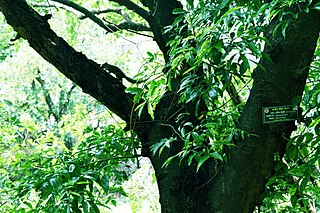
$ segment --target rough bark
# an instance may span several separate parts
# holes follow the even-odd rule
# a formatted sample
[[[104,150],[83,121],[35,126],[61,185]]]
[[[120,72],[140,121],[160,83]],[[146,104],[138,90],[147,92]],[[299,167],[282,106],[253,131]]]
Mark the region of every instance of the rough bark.
[[[262,65],[266,68],[267,72],[257,69],[254,73],[254,82],[249,99],[240,118],[240,127],[253,135],[242,141],[235,141],[237,147],[229,151],[230,158],[227,165],[222,166],[213,161],[207,162],[197,174],[194,167],[187,167],[184,162],[179,167],[178,162],[172,162],[165,170],[162,166],[165,159],[179,151],[183,143],[176,142],[169,151],[160,157],[149,155],[155,168],[159,187],[162,212],[215,212],[224,213],[237,212],[241,213],[253,211],[256,205],[260,203],[266,181],[273,175],[275,161],[275,155],[283,156],[288,139],[295,128],[294,122],[286,122],[271,124],[262,124],[262,106],[291,105],[297,97],[301,98],[308,73],[308,68],[312,59],[319,35],[320,27],[320,16],[319,12],[314,11],[308,14],[301,14],[298,19],[293,21],[287,29],[286,39],[281,38],[281,33],[274,38],[270,47],[265,51],[277,53],[272,55],[273,63],[263,60]],[[170,134],[174,134],[172,127],[164,126],[159,123],[148,132],[150,137],[146,137],[151,144]],[[173,104],[172,109],[161,110],[160,115],[166,114],[173,115],[180,108]],[[174,98],[168,98],[163,105],[168,107]],[[169,120],[165,120],[159,116],[160,121],[175,126]],[[272,32],[273,24],[268,30]]]
[[[289,104],[297,97],[301,97],[311,61],[320,31],[320,12],[312,11],[308,14],[301,14],[298,19],[292,22],[288,28],[286,40],[274,46],[269,51],[277,50],[273,57],[273,63],[264,60],[263,65],[267,68],[267,72],[257,69],[254,74],[254,84],[240,120],[240,127],[256,136],[247,137],[244,141],[235,141],[237,147],[229,151],[230,159],[227,165],[219,164],[212,160],[203,165],[197,174],[193,166],[189,167],[183,162],[180,166],[175,160],[166,168],[161,167],[166,158],[178,152],[184,144],[178,141],[168,150],[164,151],[160,157],[150,154],[150,145],[173,134],[174,118],[177,112],[184,110],[178,103],[175,92],[166,94],[159,103],[155,113],[157,122],[141,123],[136,125],[136,129],[142,141],[144,155],[150,158],[155,169],[160,193],[160,200],[162,212],[174,213],[193,212],[216,212],[220,213],[241,212],[251,212],[260,200],[266,181],[273,173],[275,152],[283,155],[287,141],[295,127],[293,122],[270,124],[262,124],[261,113],[261,107],[274,105]],[[101,102],[129,123],[132,104],[132,97],[124,92],[125,87],[114,78],[102,70],[98,64],[88,59],[81,53],[77,52],[51,30],[46,20],[34,11],[22,0],[0,0],[0,10],[5,15],[8,22],[39,54],[88,93]],[[176,7],[181,6],[177,0],[159,0],[155,1],[141,1],[149,8],[151,12],[139,11],[145,16],[155,36],[156,41],[168,60],[166,41],[170,39],[169,35],[162,36],[163,27],[173,22],[174,18],[171,12]],[[141,9],[132,4],[132,10]],[[129,2],[131,1],[115,1],[118,2]]]
[[[293,104],[297,99],[302,97],[303,92],[310,65],[319,36],[320,26],[320,13],[316,10],[308,14],[302,13],[297,20],[293,20],[287,30],[285,40],[279,34],[276,39],[270,41],[277,44],[272,46],[265,51],[273,51],[277,48],[277,54],[273,56],[273,63],[266,61],[262,61],[262,65],[267,69],[267,72],[257,69],[254,73],[254,82],[253,87],[250,92],[250,96],[240,119],[241,128],[256,135],[237,142],[237,148],[233,149],[230,154],[230,160],[227,166],[221,170],[221,174],[215,179],[210,196],[213,200],[214,212],[248,212],[252,212],[254,207],[259,201],[264,188],[265,183],[272,175],[275,163],[274,158],[276,153],[283,156],[288,139],[295,128],[294,122],[286,122],[271,124],[262,124],[262,106],[272,106]],[[225,193],[219,195],[213,192],[221,191]],[[273,30],[272,24],[268,30]],[[278,43],[279,38],[283,43]],[[218,210],[224,208],[224,211]]]
[[[169,48],[167,44],[167,43],[170,39],[170,35],[168,34],[163,34],[164,30],[165,27],[171,25],[176,17],[177,16],[173,15],[172,11],[177,8],[182,8],[182,6],[180,2],[176,0],[157,0],[151,1],[145,0],[141,0],[141,1],[145,6],[149,8],[150,13],[152,17],[148,22],[152,30],[154,37],[154,38],[158,45],[160,50],[163,52],[165,61],[168,62],[169,60],[168,52]]]

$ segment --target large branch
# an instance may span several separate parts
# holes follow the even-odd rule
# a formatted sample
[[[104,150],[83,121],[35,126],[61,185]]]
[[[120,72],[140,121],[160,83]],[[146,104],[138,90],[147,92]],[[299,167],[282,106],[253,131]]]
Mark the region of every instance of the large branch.
[[[220,209],[225,209],[225,212],[253,212],[254,205],[259,205],[266,181],[273,175],[275,163],[275,156],[283,157],[291,132],[296,128],[294,122],[283,122],[268,124],[263,124],[262,119],[262,106],[268,106],[289,105],[294,103],[297,97],[301,98],[305,85],[308,74],[310,64],[312,60],[319,36],[320,28],[320,12],[314,10],[309,13],[300,13],[298,19],[291,20],[290,24],[286,31],[286,37],[283,39],[280,31],[273,40],[271,39],[271,46],[267,48],[267,52],[277,51],[272,63],[267,60],[261,62],[267,71],[263,71],[258,68],[254,71],[254,80],[253,87],[250,92],[250,96],[245,107],[240,119],[240,127],[252,135],[236,143],[237,147],[233,148],[230,152],[230,159],[228,163],[214,181],[206,187],[212,187],[212,195],[217,199],[212,199],[212,204],[215,210]],[[270,40],[274,27],[277,23],[272,23],[268,30]],[[213,192],[225,192],[222,196]],[[240,203],[244,205],[240,208],[236,205]]]
[[[164,59],[169,62],[169,57],[168,52],[169,48],[167,44],[167,42],[171,40],[172,39],[170,34],[169,33],[163,34],[165,27],[166,27],[172,24],[177,16],[177,15],[173,14],[173,10],[178,8],[182,8],[182,4],[177,0],[156,0],[152,1],[147,1],[150,2],[146,4],[149,8],[153,18],[151,22],[148,23],[151,27],[156,41],[164,55]]]
[[[163,0],[145,1],[141,1],[149,10],[149,12],[140,7],[129,0],[109,0],[119,4],[120,5],[124,6],[128,9],[133,11],[139,15],[147,21],[154,35],[154,39],[157,43],[164,56],[165,61],[168,62],[169,60],[168,52],[169,48],[166,43],[170,40],[170,34],[163,34],[165,26],[171,25],[176,17],[172,11],[177,8],[182,8],[182,4],[177,0]]]
[[[97,24],[108,32],[112,33],[122,29],[126,30],[139,31],[150,31],[149,27],[142,24],[131,21],[130,17],[120,9],[108,9],[101,11],[90,11],[83,7],[71,1],[67,0],[51,0],[57,2],[58,2],[64,5],[72,8],[77,11],[81,12],[84,15],[79,18],[81,19],[88,18]],[[112,23],[113,24],[104,24],[104,22],[99,18],[96,15],[104,13],[111,13],[109,12],[113,12],[123,16],[125,21],[117,25]]]
[[[46,19],[39,15],[38,13],[28,6],[24,0],[0,0],[0,10],[5,16],[7,21],[24,39],[28,40],[30,46],[46,60],[54,66],[67,77],[83,89],[83,91],[89,94],[106,106],[120,117],[126,121],[130,120],[131,109],[132,105],[132,97],[125,92],[125,87],[116,79],[102,69],[100,65],[89,59],[83,54],[74,50],[66,41],[56,35],[56,34],[50,27]]]

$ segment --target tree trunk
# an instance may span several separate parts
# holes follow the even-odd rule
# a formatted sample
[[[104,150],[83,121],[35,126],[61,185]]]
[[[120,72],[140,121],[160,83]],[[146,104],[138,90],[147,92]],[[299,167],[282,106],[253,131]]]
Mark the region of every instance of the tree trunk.
[[[252,135],[241,141],[235,141],[236,147],[230,150],[230,159],[226,165],[222,165],[212,160],[204,164],[197,174],[194,166],[188,167],[184,161],[180,166],[178,160],[171,162],[167,168],[161,167],[166,159],[181,150],[182,143],[175,142],[168,152],[162,154],[160,158],[149,153],[147,155],[151,160],[155,170],[159,187],[161,208],[163,213],[195,213],[204,212],[227,213],[251,213],[261,201],[261,197],[267,180],[273,175],[276,155],[283,157],[288,139],[295,128],[294,122],[284,122],[269,124],[262,124],[262,106],[289,105],[302,96],[309,69],[319,36],[320,26],[320,14],[316,10],[308,14],[301,14],[297,20],[293,20],[286,33],[286,39],[281,38],[281,33],[276,34],[277,38],[271,39],[271,46],[266,49],[268,53],[276,51],[276,54],[271,54],[274,63],[264,60],[261,64],[266,68],[266,72],[257,68],[253,74],[254,82],[249,98],[241,115],[239,127]],[[148,131],[148,136],[144,136],[148,145],[174,134],[171,127],[158,123]],[[166,114],[173,115],[179,109],[175,108],[165,110],[161,107],[170,106],[173,98],[168,98],[159,107],[160,115]],[[165,121],[173,126],[175,122]],[[269,30],[272,34],[273,26],[271,25]],[[163,116],[156,119],[164,121]]]
[[[163,213],[197,213],[201,212],[230,213],[241,213],[252,212],[259,203],[267,180],[273,174],[275,154],[282,156],[291,133],[295,128],[294,122],[284,122],[272,124],[262,124],[262,106],[287,105],[302,95],[310,65],[319,35],[320,27],[320,16],[318,11],[312,11],[308,14],[302,14],[291,23],[287,31],[285,41],[281,40],[281,34],[272,40],[273,48],[265,50],[273,53],[273,63],[266,61],[261,62],[268,71],[255,70],[253,77],[254,83],[248,100],[240,119],[239,127],[252,135],[241,141],[235,141],[236,147],[229,150],[230,160],[224,165],[213,160],[208,160],[197,173],[194,165],[188,167],[185,162],[172,161],[170,165],[164,168],[163,164],[167,158],[181,150],[183,143],[178,141],[173,143],[170,149],[165,150],[160,156],[150,153],[150,146],[164,138],[170,137],[174,132],[175,123],[173,118],[175,113],[185,109],[179,104],[175,93],[165,95],[161,100],[155,112],[156,122],[137,123],[136,130],[142,142],[142,150],[144,155],[150,158],[155,170],[159,187],[161,208]],[[22,0],[0,0],[0,10],[5,16],[9,24],[44,58],[88,93],[101,102],[127,122],[131,121],[132,97],[125,92],[125,87],[116,79],[101,69],[98,64],[88,59],[81,53],[77,52],[51,30],[47,21],[33,10]],[[176,7],[182,7],[177,0],[157,0],[158,10],[153,10],[154,18],[150,18],[149,23],[153,30],[157,42],[164,53],[166,61],[168,59],[166,42],[169,37],[161,35],[164,26],[173,22],[174,17],[171,12]],[[154,4],[149,1],[142,1],[148,8]],[[161,12],[166,15],[161,17]],[[269,31],[273,31],[271,25]]]

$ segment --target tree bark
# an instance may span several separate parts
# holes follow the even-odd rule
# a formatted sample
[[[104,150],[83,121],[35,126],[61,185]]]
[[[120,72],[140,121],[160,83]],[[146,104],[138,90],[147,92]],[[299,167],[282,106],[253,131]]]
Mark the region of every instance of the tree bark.
[[[136,130],[142,142],[142,150],[144,155],[150,158],[155,170],[159,187],[161,208],[163,213],[188,213],[209,212],[224,213],[237,212],[241,213],[252,212],[255,206],[259,204],[266,182],[272,175],[275,163],[274,158],[276,154],[283,156],[288,139],[295,128],[294,122],[286,122],[271,124],[262,124],[262,106],[288,105],[297,97],[301,97],[308,74],[308,67],[311,62],[319,35],[320,27],[320,15],[318,11],[310,11],[310,13],[301,15],[291,23],[287,31],[285,40],[281,40],[281,35],[277,35],[273,41],[276,45],[266,51],[272,52],[277,49],[276,54],[273,55],[273,63],[266,61],[261,62],[267,71],[256,69],[253,76],[254,82],[249,98],[241,115],[239,127],[248,132],[252,135],[240,141],[235,141],[236,147],[229,151],[230,158],[226,166],[209,159],[196,174],[195,165],[187,166],[185,162],[172,161],[165,169],[163,164],[167,158],[181,150],[183,142],[174,142],[170,149],[165,150],[160,156],[151,154],[150,146],[164,138],[169,137],[174,134],[175,123],[173,119],[177,113],[185,109],[179,105],[175,92],[167,93],[161,100],[155,112],[155,122],[136,124]],[[132,97],[125,92],[125,87],[109,74],[102,70],[100,66],[81,53],[77,52],[53,32],[45,19],[29,7],[24,0],[0,0],[0,10],[5,16],[9,24],[45,59],[52,64],[66,76],[82,88],[84,92],[88,93],[109,108],[127,122],[130,122],[132,103]],[[150,26],[155,34],[155,38],[166,59],[168,59],[166,43],[171,36],[161,34],[164,27],[173,22],[174,18],[171,12],[176,7],[182,7],[177,0],[158,0],[156,1],[142,1],[150,10],[148,17]],[[151,10],[152,5],[157,4],[158,10]],[[271,24],[269,31],[273,29]]]
[[[261,198],[266,182],[273,175],[276,155],[283,157],[288,139],[295,128],[294,122],[286,122],[267,124],[262,124],[262,106],[291,105],[297,98],[301,98],[310,66],[319,36],[320,26],[320,15],[318,11],[313,11],[307,14],[301,14],[297,20],[292,21],[286,32],[286,40],[283,39],[281,33],[277,34],[275,38],[271,39],[271,47],[266,48],[266,52],[276,52],[272,57],[272,63],[266,60],[262,61],[262,65],[266,68],[266,72],[258,68],[254,72],[254,81],[250,96],[241,115],[239,127],[252,135],[241,141],[235,141],[236,147],[230,150],[230,158],[228,163],[222,166],[212,160],[204,164],[197,174],[194,166],[188,167],[184,161],[180,166],[177,161],[173,161],[167,168],[161,167],[166,159],[181,150],[182,143],[176,142],[167,152],[162,154],[159,158],[150,154],[148,156],[151,160],[155,169],[160,193],[160,201],[163,213],[180,212],[196,213],[202,212],[228,213],[233,212],[246,213],[253,212],[254,208],[261,202]],[[157,119],[170,125],[163,126],[159,122],[148,132],[147,141],[151,144],[173,134],[174,121],[163,120],[163,114],[173,115],[180,108],[175,105],[170,109],[159,109],[161,115]],[[163,106],[170,106],[174,97],[163,100]],[[272,23],[268,29],[271,35],[275,24]]]

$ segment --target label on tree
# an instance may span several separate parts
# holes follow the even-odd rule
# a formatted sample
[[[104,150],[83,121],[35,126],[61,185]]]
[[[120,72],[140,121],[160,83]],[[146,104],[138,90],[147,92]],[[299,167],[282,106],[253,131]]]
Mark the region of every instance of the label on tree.
[[[297,106],[293,106],[289,105],[287,106],[281,106],[263,107],[262,109],[262,113],[263,123],[268,123],[281,122],[297,120],[298,118],[298,108]]]

